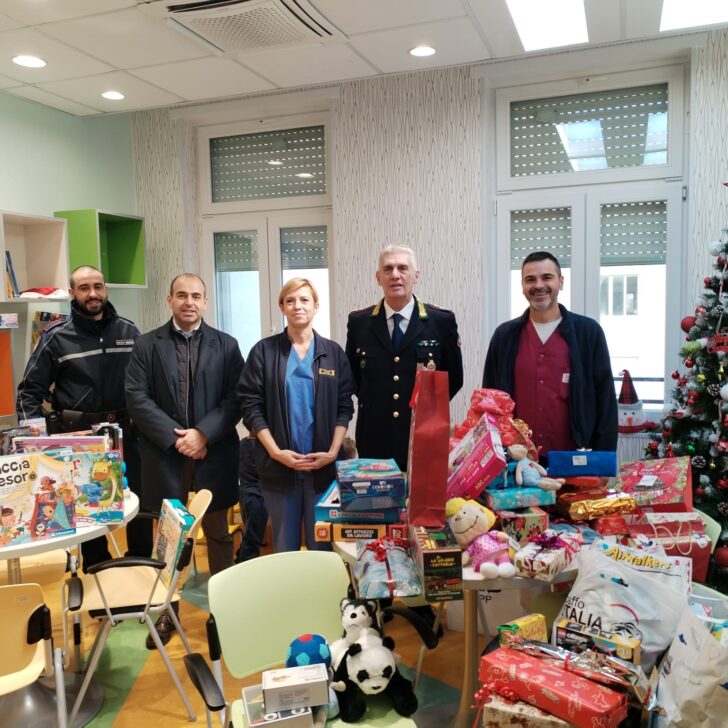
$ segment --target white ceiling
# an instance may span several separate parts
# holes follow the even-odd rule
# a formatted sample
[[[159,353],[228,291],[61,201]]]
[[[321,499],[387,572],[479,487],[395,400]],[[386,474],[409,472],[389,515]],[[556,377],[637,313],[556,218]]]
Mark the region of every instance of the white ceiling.
[[[250,50],[228,50],[223,53],[177,29],[167,20],[169,4],[187,5],[191,0],[0,0],[0,90],[79,116],[85,116],[163,106],[429,68],[526,57],[504,0],[297,0],[305,6],[306,2],[342,35],[326,43],[309,40]],[[662,0],[585,0],[590,46],[658,37]],[[37,55],[48,62],[43,69],[26,69],[10,61],[18,54]],[[279,0],[241,0],[237,7],[273,13]],[[415,58],[407,51],[420,43],[433,46],[438,52],[429,58]],[[110,88],[126,94],[122,101],[108,101],[99,95]],[[256,33],[262,26],[253,20]]]

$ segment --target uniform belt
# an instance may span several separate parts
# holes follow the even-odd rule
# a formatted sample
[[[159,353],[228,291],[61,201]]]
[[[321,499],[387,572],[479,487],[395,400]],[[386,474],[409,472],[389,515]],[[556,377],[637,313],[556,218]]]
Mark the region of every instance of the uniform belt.
[[[128,414],[126,409],[122,409],[118,410],[110,410],[99,412],[82,412],[82,419],[88,424],[97,424],[103,422],[108,422],[112,423],[117,422],[122,422],[128,420]],[[63,416],[63,411],[60,415]]]

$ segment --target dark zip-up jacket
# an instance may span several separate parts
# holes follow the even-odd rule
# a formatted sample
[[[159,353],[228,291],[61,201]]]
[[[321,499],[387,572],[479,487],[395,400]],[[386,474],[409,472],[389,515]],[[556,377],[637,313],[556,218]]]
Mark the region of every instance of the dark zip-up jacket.
[[[285,332],[261,340],[251,349],[239,385],[244,422],[256,432],[267,428],[280,449],[292,449],[285,389],[286,371],[292,344]],[[314,382],[314,419],[313,452],[325,452],[329,450],[337,426],[347,426],[353,414],[352,396],[354,392],[354,384],[346,354],[337,343],[318,335],[314,330],[315,351],[313,368]],[[261,444],[256,442],[256,462],[262,488],[281,491],[293,486],[295,471],[272,459]],[[335,477],[335,468],[332,464],[313,473],[315,491],[322,492]]]
[[[570,365],[569,400],[571,435],[578,448],[613,451],[617,444],[617,406],[609,352],[603,331],[597,322],[590,318],[570,312],[559,303],[562,319],[557,329],[568,345]],[[487,388],[495,388],[513,395],[514,391],[515,362],[517,357],[521,331],[530,318],[528,308],[521,316],[499,325],[494,333],[489,346],[484,369],[483,386]]]
[[[43,333],[27,364],[23,379],[19,385],[16,408],[19,420],[43,416],[41,405],[44,400],[50,401],[55,410],[73,410],[88,413],[118,412],[125,409],[124,376],[139,330],[133,322],[118,315],[112,304],[107,301],[102,319],[96,320],[84,317],[73,304],[70,318],[51,327]],[[55,385],[54,392],[50,392],[51,385]]]

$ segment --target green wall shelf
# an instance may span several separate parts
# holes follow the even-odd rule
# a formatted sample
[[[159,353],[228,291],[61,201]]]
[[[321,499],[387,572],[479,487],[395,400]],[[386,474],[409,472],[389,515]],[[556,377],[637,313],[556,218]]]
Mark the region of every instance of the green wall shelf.
[[[94,209],[85,210],[58,211],[53,214],[57,217],[66,219],[68,227],[68,240],[70,267],[72,271],[80,265],[91,265],[101,270],[108,285],[143,288],[147,286],[147,279],[145,259],[145,238],[143,218]]]

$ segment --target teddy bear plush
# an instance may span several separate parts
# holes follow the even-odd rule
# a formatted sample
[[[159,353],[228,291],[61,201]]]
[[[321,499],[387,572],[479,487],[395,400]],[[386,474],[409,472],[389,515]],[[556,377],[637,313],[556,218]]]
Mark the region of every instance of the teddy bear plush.
[[[418,702],[411,683],[399,672],[393,651],[394,643],[391,638],[379,636],[374,630],[366,629],[360,635],[359,640],[348,646],[335,668],[333,679],[333,688],[338,691],[339,715],[344,722],[356,722],[366,714],[366,697],[372,695],[384,694],[389,697],[396,712],[407,718],[417,710]]]
[[[377,620],[377,603],[372,600],[349,598],[343,598],[340,603],[342,624],[344,628],[343,636],[331,643],[332,663],[337,664],[350,645],[354,644],[364,634],[373,633],[381,637],[381,632],[378,627]]]
[[[536,487],[546,490],[559,490],[565,481],[563,478],[553,478],[547,477],[547,471],[538,463],[528,458],[528,452],[526,446],[519,444],[513,444],[508,447],[508,453],[511,458],[516,464],[514,477],[517,485],[527,487]]]
[[[459,498],[452,498],[446,502],[447,522],[463,552],[463,565],[472,564],[473,570],[489,580],[499,577],[508,578],[515,576],[515,569],[509,554],[510,546],[509,537],[504,532],[491,530],[496,520],[494,513],[476,501]]]

